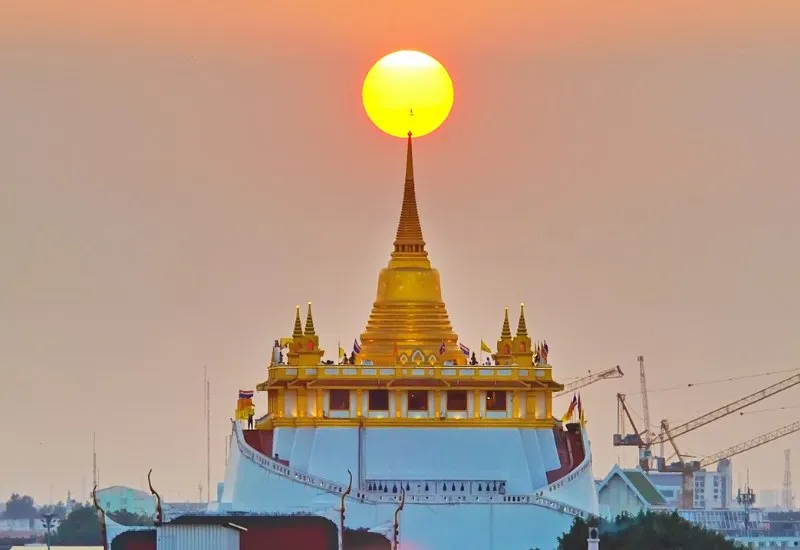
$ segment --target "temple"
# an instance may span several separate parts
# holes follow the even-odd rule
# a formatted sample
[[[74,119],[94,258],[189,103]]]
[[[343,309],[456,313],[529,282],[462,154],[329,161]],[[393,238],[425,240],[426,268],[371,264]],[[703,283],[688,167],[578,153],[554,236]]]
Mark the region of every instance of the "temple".
[[[430,265],[417,207],[411,135],[407,142],[404,189],[399,221],[388,265],[380,271],[375,299],[364,330],[348,358],[338,348],[339,364],[324,358],[309,302],[304,321],[298,305],[290,336],[276,340],[265,380],[256,386],[265,399],[256,399],[257,408],[267,407],[261,418],[253,418],[252,391],[240,390],[236,417],[233,421],[224,482],[219,487],[218,498],[205,513],[191,517],[166,517],[156,530],[165,541],[191,521],[231,544],[224,548],[347,548],[346,540],[354,533],[377,535],[382,543],[373,548],[440,550],[528,549],[553,550],[575,519],[599,513],[591,466],[591,449],[583,421],[553,417],[552,397],[564,387],[555,381],[546,343],[533,341],[522,305],[514,334],[506,307],[495,349],[483,365],[458,340],[444,303],[439,272]],[[337,529],[339,546],[311,545],[308,521],[316,516]],[[492,350],[481,341],[481,351]]]
[[[412,139],[408,137],[404,190],[399,222],[388,266],[382,269],[378,278],[377,295],[352,365],[322,365],[324,354],[315,331],[310,302],[303,329],[299,305],[296,311],[292,337],[283,340],[288,347],[285,366],[275,352],[268,370],[268,378],[256,388],[268,393],[268,414],[256,424],[259,430],[301,426],[420,427],[472,426],[516,428],[554,428],[556,423],[552,415],[552,394],[564,388],[553,380],[552,369],[540,354],[534,358],[534,346],[528,333],[523,304],[520,311],[516,334],[512,336],[507,308],[492,365],[469,365],[469,358],[460,347],[442,298],[440,276],[428,258],[417,207],[413,163]]]

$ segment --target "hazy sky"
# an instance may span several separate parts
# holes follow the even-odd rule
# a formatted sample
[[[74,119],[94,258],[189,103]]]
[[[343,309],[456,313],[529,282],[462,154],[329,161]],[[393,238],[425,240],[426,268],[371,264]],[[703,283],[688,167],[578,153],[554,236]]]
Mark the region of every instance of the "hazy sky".
[[[597,477],[603,476],[620,455],[610,444],[616,425],[616,391],[626,392],[640,414],[636,355],[646,357],[652,420],[678,423],[789,375],[758,376],[678,391],[657,391],[677,385],[800,368],[800,261],[796,244],[800,239],[800,3],[787,1],[462,2],[286,1],[193,2],[133,1],[2,0],[0,21],[0,498],[14,491],[31,493],[41,502],[90,489],[92,432],[96,430],[102,484],[145,485],[148,468],[166,500],[195,499],[206,476],[203,365],[212,377],[212,478],[223,477],[225,441],[237,394],[264,379],[272,341],[291,331],[295,305],[314,300],[316,329],[332,357],[338,340],[349,345],[365,326],[380,269],[388,260],[403,192],[404,142],[378,133],[363,113],[359,97],[362,78],[375,60],[394,49],[419,48],[441,59],[453,76],[457,98],[450,118],[438,132],[415,143],[417,195],[430,257],[443,276],[443,291],[455,330],[469,347],[498,338],[504,305],[528,304],[528,328],[549,343],[556,376],[562,380],[620,364],[628,376],[584,390]],[[727,418],[679,440],[684,451],[701,457],[797,419],[798,408]],[[792,448],[800,466],[798,435],[734,458],[736,475],[749,471],[756,490],[781,486],[784,448]],[[795,406],[800,386],[753,409]]]

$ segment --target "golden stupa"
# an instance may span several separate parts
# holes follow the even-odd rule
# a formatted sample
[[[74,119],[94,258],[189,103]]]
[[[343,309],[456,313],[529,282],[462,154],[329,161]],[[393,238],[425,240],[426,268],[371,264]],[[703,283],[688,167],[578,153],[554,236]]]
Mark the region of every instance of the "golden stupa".
[[[361,349],[357,356],[357,363],[368,362],[377,365],[391,365],[400,362],[435,364],[466,364],[466,359],[458,345],[458,338],[452,328],[442,296],[439,271],[431,267],[425,247],[416,201],[411,133],[409,133],[407,145],[407,158],[404,191],[401,212],[393,251],[387,267],[381,270],[378,281],[377,294],[364,332],[361,336]]]

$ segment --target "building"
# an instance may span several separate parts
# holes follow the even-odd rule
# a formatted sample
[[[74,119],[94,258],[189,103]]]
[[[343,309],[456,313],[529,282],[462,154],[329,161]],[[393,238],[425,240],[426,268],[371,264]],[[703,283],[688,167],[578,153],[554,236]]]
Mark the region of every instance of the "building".
[[[691,473],[693,509],[729,509],[734,503],[732,471],[730,460],[723,460],[718,463],[716,471],[699,470]],[[666,471],[662,472],[654,471],[647,473],[653,483],[666,500],[669,507],[681,508],[682,494],[683,473]]]
[[[128,487],[122,486],[113,486],[102,489],[98,489],[97,496],[98,501],[105,511],[109,513],[124,511],[134,514],[144,516],[153,516],[155,513],[155,498],[150,494],[143,491]]]
[[[630,469],[622,469],[618,465],[614,465],[605,478],[598,483],[597,488],[601,515],[607,519],[613,519],[622,514],[635,515],[644,512],[668,509],[667,501],[644,472],[640,468]]]
[[[485,363],[458,340],[442,297],[440,273],[430,265],[417,208],[411,139],[409,135],[400,219],[388,265],[379,272],[376,298],[365,329],[345,359],[343,350],[335,354],[339,364],[324,359],[310,304],[303,324],[298,306],[290,337],[277,339],[264,381],[257,385],[267,409],[251,430],[234,421],[222,496],[207,513],[223,518],[242,512],[252,515],[310,514],[334,518],[340,534],[349,529],[389,531],[406,545],[445,550],[469,548],[555,548],[559,536],[569,529],[575,518],[599,513],[591,465],[591,447],[580,410],[577,421],[564,424],[552,411],[552,395],[562,389],[548,360],[549,344],[529,333],[523,306],[513,333],[506,308],[499,336]],[[346,520],[340,520],[337,510],[346,507]],[[180,518],[167,514],[167,524]]]

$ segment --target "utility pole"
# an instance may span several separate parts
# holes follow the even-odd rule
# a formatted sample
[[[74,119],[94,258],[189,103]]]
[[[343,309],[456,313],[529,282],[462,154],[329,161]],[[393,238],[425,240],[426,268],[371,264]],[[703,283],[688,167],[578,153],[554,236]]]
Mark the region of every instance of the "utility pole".
[[[54,525],[54,516],[55,516],[54,512],[48,512],[43,514],[43,520],[44,526],[47,530],[47,549],[50,550],[51,548],[51,530]]]

